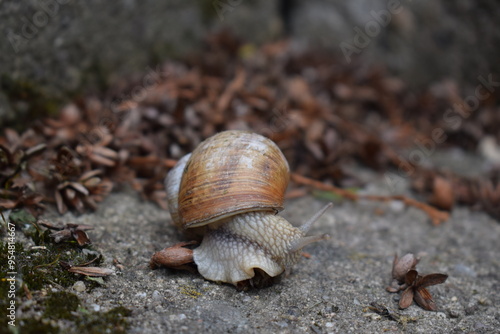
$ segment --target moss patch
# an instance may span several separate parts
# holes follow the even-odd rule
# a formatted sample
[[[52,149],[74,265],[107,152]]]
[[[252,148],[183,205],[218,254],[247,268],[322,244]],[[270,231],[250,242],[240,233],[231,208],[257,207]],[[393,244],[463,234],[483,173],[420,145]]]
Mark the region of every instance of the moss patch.
[[[127,318],[132,314],[131,310],[121,306],[112,309],[107,312],[90,312],[83,308],[79,308],[80,301],[76,295],[66,292],[58,292],[50,294],[45,303],[44,319],[37,318],[21,319],[18,322],[18,333],[83,333],[87,334],[102,333],[126,333],[130,326]],[[64,322],[64,330],[58,327],[52,326],[60,319]]]
[[[5,74],[0,77],[0,88],[7,97],[15,114],[20,116],[10,120],[6,120],[8,126],[13,127],[18,130],[26,128],[26,120],[32,120],[47,116],[56,115],[62,103],[61,99],[57,97],[51,96],[43,90],[42,85],[38,85],[26,80],[16,80]]]
[[[45,230],[36,223],[36,219],[23,209],[11,213],[9,219],[16,227],[16,236],[22,234],[32,239],[36,247],[25,247],[21,242],[15,242],[15,269],[17,273],[16,280],[16,305],[21,305],[21,301],[38,290],[45,289],[50,285],[60,288],[69,288],[82,276],[69,272],[60,265],[62,261],[74,266],[83,265],[91,261],[93,266],[98,266],[103,260],[102,254],[92,249],[91,245],[81,247],[74,240],[55,243],[51,235],[52,231]],[[124,307],[118,307],[106,312],[91,312],[82,307],[78,296],[72,293],[64,291],[52,292],[42,300],[35,298],[33,303],[42,309],[42,317],[36,316],[32,318],[16,318],[17,327],[8,328],[7,323],[6,310],[9,300],[5,298],[0,299],[0,333],[54,333],[67,332],[66,327],[70,332],[81,333],[125,333],[129,326],[126,319],[132,312]],[[8,265],[8,242],[1,240],[0,245],[0,288],[0,295],[7,296],[10,284],[6,284],[7,273],[13,271]],[[97,280],[86,279],[86,288],[91,289],[102,284]],[[7,227],[2,226],[2,230]]]
[[[39,333],[53,334],[60,333],[59,328],[53,326],[48,322],[30,318],[26,319],[22,319],[19,323],[19,333],[25,334],[41,334]]]
[[[45,309],[44,316],[49,317],[53,319],[69,319],[73,318],[72,312],[75,312],[78,308],[80,302],[78,296],[68,292],[63,291],[59,292],[56,292],[49,295],[45,302]]]
[[[46,285],[55,283],[63,287],[71,287],[77,280],[81,279],[80,276],[69,272],[60,265],[60,262],[66,262],[72,265],[80,265],[96,259],[91,265],[98,266],[103,260],[102,255],[93,249],[91,245],[81,247],[74,241],[68,241],[59,243],[55,243],[48,230],[43,231],[34,221],[33,217],[22,210],[20,212],[12,213],[10,219],[26,236],[31,238],[38,247],[27,249],[20,243],[16,243],[16,265],[19,281],[24,283],[29,290],[39,290],[45,287]],[[7,243],[0,243],[0,279],[4,279],[7,272]],[[99,286],[98,281],[86,280],[86,284],[87,288],[91,289]],[[3,285],[0,292],[3,292]]]
[[[79,278],[79,276],[69,272],[60,266],[59,261],[69,262],[76,265],[91,261],[97,256],[93,253],[84,253],[82,249],[77,248],[73,245],[65,243],[57,244],[46,244],[45,248],[37,249],[25,249],[22,244],[16,242],[16,263],[19,282],[23,282],[29,290],[39,290],[45,287],[49,284],[57,284],[63,287],[71,287]],[[6,267],[7,261],[7,243],[0,243],[0,266],[1,270],[0,275],[0,279],[4,280],[8,271]],[[86,280],[87,288],[91,289],[100,285],[97,281]],[[102,256],[99,255],[97,260],[93,264],[98,265],[102,260]],[[5,286],[0,287],[0,293],[4,293]],[[18,293],[21,288],[18,283]]]
[[[122,306],[118,306],[104,313],[99,313],[95,312],[88,316],[79,317],[77,321],[78,332],[89,333],[91,334],[96,333],[125,333],[129,327],[129,324],[126,318],[130,316],[132,311]]]

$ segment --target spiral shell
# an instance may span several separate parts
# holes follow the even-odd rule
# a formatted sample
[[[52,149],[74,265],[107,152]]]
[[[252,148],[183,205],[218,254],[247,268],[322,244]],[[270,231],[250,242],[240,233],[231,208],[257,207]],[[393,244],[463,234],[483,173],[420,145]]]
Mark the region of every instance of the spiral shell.
[[[276,144],[269,139],[254,133],[243,131],[224,131],[202,142],[189,156],[183,158],[169,174],[167,181],[167,188],[169,195],[170,210],[178,225],[188,228],[202,226],[215,221],[221,221],[228,217],[238,214],[251,211],[279,211],[283,209],[284,195],[289,179],[289,166],[284,156]],[[178,194],[178,198],[171,195]]]

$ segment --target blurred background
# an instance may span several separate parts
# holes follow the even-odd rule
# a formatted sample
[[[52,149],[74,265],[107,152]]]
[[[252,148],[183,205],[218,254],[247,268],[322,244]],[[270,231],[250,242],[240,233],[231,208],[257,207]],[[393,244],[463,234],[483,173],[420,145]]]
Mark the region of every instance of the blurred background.
[[[63,191],[65,182],[79,182],[93,189],[83,176],[102,174],[107,190],[97,190],[96,201],[113,186],[128,181],[145,196],[164,206],[161,180],[170,166],[205,138],[224,129],[248,129],[265,135],[276,141],[297,173],[343,187],[364,188],[368,182],[352,169],[359,164],[366,166],[386,180],[388,194],[397,193],[402,180],[411,184],[430,203],[448,211],[457,201],[499,216],[500,113],[499,109],[500,67],[498,60],[500,7],[494,0],[422,1],[397,0],[307,1],[296,0],[266,1],[220,0],[194,1],[114,1],[41,0],[0,2],[0,120],[2,127],[3,167],[2,184],[13,193],[5,193],[10,208],[26,203],[29,193],[63,192],[58,203],[61,212],[67,206],[83,210],[84,206],[95,207],[86,191],[81,192],[82,204]],[[13,182],[23,162],[32,158],[33,169],[26,168],[24,181]],[[53,174],[41,173],[39,163]],[[39,143],[47,146],[30,151]]]
[[[499,74],[498,50],[500,35],[497,25],[500,12],[497,2],[493,0],[430,1],[388,0],[318,1],[285,0],[277,1],[210,0],[196,1],[126,1],[108,2],[97,0],[82,1],[72,0],[42,0],[38,1],[1,1],[0,6],[0,30],[3,36],[0,40],[0,71],[1,77],[0,120],[12,120],[19,113],[27,114],[35,102],[43,101],[44,106],[34,106],[35,110],[56,108],[54,104],[74,94],[85,92],[100,92],[130,75],[146,72],[149,66],[153,68],[168,58],[181,59],[195,51],[200,51],[207,35],[225,28],[242,41],[257,45],[290,37],[294,48],[300,50],[315,48],[326,49],[338,57],[337,66],[346,66],[355,62],[359,67],[382,66],[401,78],[412,87],[421,88],[443,79],[453,79],[466,90],[472,91],[477,85],[478,75]],[[29,101],[22,101],[24,97],[29,97]]]

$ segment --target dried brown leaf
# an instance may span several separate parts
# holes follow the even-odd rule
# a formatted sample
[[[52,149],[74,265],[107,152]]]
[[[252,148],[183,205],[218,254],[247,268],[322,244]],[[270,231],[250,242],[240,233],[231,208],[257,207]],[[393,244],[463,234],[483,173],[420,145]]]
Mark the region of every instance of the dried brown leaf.
[[[423,288],[420,288],[415,291],[414,299],[416,303],[424,309],[427,310],[431,311],[435,311],[438,309],[437,308],[434,301],[433,302],[432,296],[427,289]]]
[[[94,153],[103,156],[103,157],[115,160],[118,158],[118,153],[113,150],[106,147],[98,146],[92,148],[93,152]]]
[[[112,167],[116,165],[116,163],[115,161],[95,153],[90,153],[88,156],[89,159],[93,162],[97,164],[103,165],[105,166]]]
[[[436,176],[433,181],[433,190],[432,195],[429,201],[432,204],[441,209],[449,211],[451,210],[454,204],[455,198],[453,187],[451,182],[440,176]]]
[[[406,273],[405,278],[405,283],[410,286],[414,284],[418,277],[418,272],[415,270],[410,270]]]
[[[419,287],[423,288],[428,287],[430,286],[444,283],[447,279],[448,277],[449,276],[445,274],[436,273],[432,274],[429,274],[424,276],[419,280],[418,285]]]
[[[57,208],[60,214],[64,214],[67,210],[67,206],[65,204],[61,194],[58,189],[54,192],[54,196],[56,201]]]
[[[70,272],[87,276],[98,277],[103,277],[108,276],[114,274],[114,270],[106,268],[96,267],[85,267],[73,266],[68,269],[69,273]]]
[[[12,209],[16,207],[18,203],[18,201],[11,200],[7,199],[1,199],[0,197],[0,207],[4,208],[5,209]]]
[[[91,243],[91,242],[86,233],[86,232],[80,229],[77,229],[72,232],[72,236],[77,242],[79,246],[83,246]]]
[[[51,237],[55,239],[53,240],[57,243],[59,243],[62,241],[69,240],[73,238],[72,233],[71,231],[67,229],[63,229],[63,230],[58,231],[50,234]]]
[[[94,169],[86,172],[80,176],[79,181],[81,182],[94,177],[102,174],[102,171],[98,169]]]
[[[401,296],[401,298],[399,302],[399,307],[403,309],[407,308],[413,303],[414,293],[413,288],[409,287],[405,290],[404,290]]]
[[[67,184],[82,194],[86,196],[89,195],[89,192],[85,186],[80,183],[76,182],[69,182],[71,183]]]

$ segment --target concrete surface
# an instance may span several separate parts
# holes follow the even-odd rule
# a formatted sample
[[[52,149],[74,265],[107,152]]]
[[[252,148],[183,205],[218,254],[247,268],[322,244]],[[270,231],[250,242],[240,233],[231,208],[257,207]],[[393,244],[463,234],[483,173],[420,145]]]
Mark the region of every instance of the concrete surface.
[[[432,226],[424,213],[412,208],[404,208],[399,203],[347,202],[337,203],[314,227],[310,234],[329,233],[333,238],[309,246],[305,249],[312,257],[302,259],[294,268],[291,275],[272,287],[240,293],[232,286],[214,284],[195,274],[164,269],[153,271],[146,267],[151,254],[161,248],[178,242],[182,238],[169,223],[169,214],[152,204],[139,201],[133,192],[122,191],[107,198],[96,213],[74,217],[71,213],[57,219],[63,222],[91,224],[96,228],[88,234],[105,257],[105,266],[112,267],[113,257],[124,265],[123,271],[105,279],[107,286],[88,292],[75,292],[83,301],[85,308],[105,311],[120,304],[132,309],[130,333],[391,333],[500,333],[500,269],[499,252],[500,223],[481,213],[476,213],[464,208],[455,208],[449,221],[439,226]],[[417,268],[422,274],[438,272],[450,275],[444,284],[429,288],[438,307],[438,312],[425,311],[414,304],[404,311],[397,310],[397,295],[386,292],[385,288],[389,282],[393,256],[396,252],[401,255],[408,252],[418,253],[423,257]],[[309,196],[287,201],[283,216],[296,223],[303,221],[323,206],[324,202]],[[365,309],[372,302],[377,302],[407,317],[408,323],[403,324],[380,317]],[[367,191],[380,193],[387,192],[383,179],[376,177]]]

